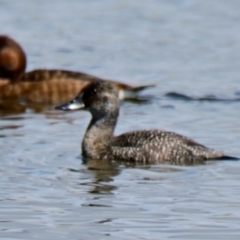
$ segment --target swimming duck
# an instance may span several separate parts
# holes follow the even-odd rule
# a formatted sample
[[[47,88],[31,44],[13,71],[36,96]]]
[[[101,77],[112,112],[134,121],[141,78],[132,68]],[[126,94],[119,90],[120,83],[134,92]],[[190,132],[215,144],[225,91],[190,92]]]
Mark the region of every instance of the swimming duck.
[[[91,113],[92,118],[88,126],[82,142],[82,155],[85,160],[92,159],[103,159],[129,161],[148,163],[190,164],[201,163],[209,159],[234,159],[234,158],[226,156],[222,153],[204,146],[186,137],[173,132],[158,130],[147,130],[127,132],[118,136],[114,136],[114,130],[117,122],[119,111],[119,102],[117,90],[113,84],[103,81],[96,81],[88,85],[80,91],[80,92],[74,99],[67,103],[57,106],[56,109],[67,110],[75,110],[79,109],[83,110],[87,110]]]
[[[45,69],[38,69],[25,73],[26,65],[26,56],[21,46],[8,36],[0,35],[0,99],[14,99],[21,100],[32,103],[41,103],[54,104],[71,99],[73,95],[75,95],[84,87],[91,82],[100,78],[85,73],[63,70],[53,69],[49,70]],[[142,86],[133,86],[119,82],[110,80],[105,80],[113,83],[118,91],[118,95],[120,99],[137,98],[140,91],[151,86],[150,85]]]

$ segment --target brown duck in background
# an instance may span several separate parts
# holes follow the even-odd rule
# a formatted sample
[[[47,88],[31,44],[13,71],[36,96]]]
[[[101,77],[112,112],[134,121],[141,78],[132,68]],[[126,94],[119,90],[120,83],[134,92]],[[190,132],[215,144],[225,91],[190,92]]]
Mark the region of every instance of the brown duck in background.
[[[71,99],[75,95],[84,87],[91,82],[95,80],[105,80],[85,73],[72,71],[51,69],[52,70],[42,69],[38,69],[25,73],[26,65],[26,56],[21,46],[8,36],[0,35],[0,100],[11,99],[9,100],[19,101],[31,104],[37,103],[46,104],[54,104]],[[152,86],[149,85],[136,87],[119,82],[110,80],[106,80],[113,83],[118,91],[119,97],[121,99],[132,99],[137,98],[140,91]]]

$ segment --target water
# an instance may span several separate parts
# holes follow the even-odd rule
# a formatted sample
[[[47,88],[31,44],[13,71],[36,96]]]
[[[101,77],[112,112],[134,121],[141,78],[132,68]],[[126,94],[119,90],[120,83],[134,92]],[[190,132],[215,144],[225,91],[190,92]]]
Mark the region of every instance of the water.
[[[114,1],[110,0],[94,1],[70,1],[62,0],[57,3],[43,0],[39,4],[29,0],[19,1],[0,0],[1,33],[6,33],[18,41],[26,51],[28,58],[28,70],[39,68],[63,68],[81,71],[134,84],[157,84],[156,88],[147,90],[144,94],[154,96],[153,102],[142,104],[122,103],[116,134],[135,129],[150,128],[159,128],[171,130],[188,136],[208,146],[221,150],[230,155],[240,156],[239,143],[240,134],[239,121],[239,96],[240,56],[240,25],[239,20],[240,2],[236,0],[226,1],[189,0]],[[159,165],[135,166],[107,162],[83,164],[80,155],[80,143],[90,117],[87,112],[62,113],[51,109],[35,114],[30,108],[26,113],[1,116],[0,124],[1,165],[0,170],[1,181],[0,196],[0,239],[180,239],[240,239],[240,185],[240,163],[236,161],[212,162],[198,166],[171,166]],[[232,101],[189,101],[167,97],[163,95],[171,90],[197,98],[211,94],[221,99],[229,99]]]

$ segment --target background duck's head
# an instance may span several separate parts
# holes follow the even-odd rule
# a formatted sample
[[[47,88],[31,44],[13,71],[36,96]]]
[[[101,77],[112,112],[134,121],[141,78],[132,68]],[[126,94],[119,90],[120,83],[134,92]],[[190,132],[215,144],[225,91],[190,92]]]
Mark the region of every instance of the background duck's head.
[[[25,72],[26,66],[26,62],[27,62],[25,53],[19,44],[12,39],[7,36],[3,35],[0,35],[0,78],[5,78],[9,79],[14,80],[18,78]]]

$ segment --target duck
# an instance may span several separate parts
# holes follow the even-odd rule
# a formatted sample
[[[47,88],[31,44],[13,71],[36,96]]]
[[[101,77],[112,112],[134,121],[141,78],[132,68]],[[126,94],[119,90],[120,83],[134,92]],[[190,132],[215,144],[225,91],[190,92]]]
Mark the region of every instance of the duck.
[[[37,69],[27,72],[26,71],[27,57],[22,47],[13,39],[5,35],[0,35],[0,100],[8,99],[22,101],[29,103],[35,103],[56,104],[60,102],[67,101],[72,98],[72,96],[77,94],[80,90],[93,81],[98,80],[110,81],[116,88],[118,92],[118,96],[121,100],[128,99],[134,99],[139,97],[139,92],[154,85],[150,85],[134,86],[113,80],[103,79],[97,77],[86,73],[61,69]]]
[[[70,101],[56,106],[55,108],[59,110],[85,110],[89,111],[92,117],[82,141],[82,156],[84,161],[93,160],[116,160],[126,162],[151,163],[162,163],[184,165],[189,165],[203,163],[207,160],[216,159],[216,160],[225,159],[237,159],[200,144],[189,138],[173,132],[155,129],[151,130],[145,130],[131,131],[114,137],[114,130],[117,123],[119,112],[119,101],[117,89],[112,83],[104,81],[96,81],[91,83],[82,89],[77,96]]]

